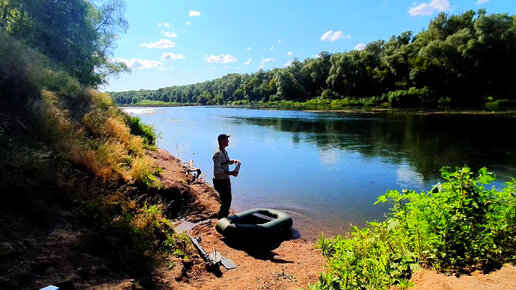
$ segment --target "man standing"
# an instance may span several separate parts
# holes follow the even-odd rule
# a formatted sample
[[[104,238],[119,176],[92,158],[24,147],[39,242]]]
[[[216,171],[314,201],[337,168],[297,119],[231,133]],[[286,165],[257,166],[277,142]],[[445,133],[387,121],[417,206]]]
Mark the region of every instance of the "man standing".
[[[232,198],[231,190],[230,175],[237,176],[238,174],[238,170],[229,171],[229,164],[237,164],[237,168],[240,166],[241,162],[237,160],[230,159],[225,148],[229,146],[229,134],[220,134],[218,137],[218,147],[213,154],[214,170],[214,175],[213,182],[215,190],[219,193],[221,203],[217,218],[220,219],[228,216]]]

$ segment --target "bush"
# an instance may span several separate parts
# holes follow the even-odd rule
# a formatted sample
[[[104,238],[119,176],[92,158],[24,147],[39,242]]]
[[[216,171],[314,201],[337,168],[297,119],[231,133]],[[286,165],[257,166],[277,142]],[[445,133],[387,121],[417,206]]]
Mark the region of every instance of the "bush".
[[[484,168],[480,169],[475,180],[470,169],[466,167],[452,171],[448,166],[441,169],[442,176],[447,182],[435,186],[433,190],[419,194],[408,189],[401,192],[391,190],[379,197],[377,203],[391,202],[390,216],[384,222],[373,222],[363,229],[353,228],[353,232],[346,238],[338,236],[334,239],[326,239],[321,236],[318,245],[328,259],[328,271],[321,275],[318,284],[310,286],[315,289],[325,288],[348,289],[363,288],[386,289],[394,285],[403,288],[410,286],[409,281],[412,274],[423,266],[442,271],[466,272],[478,269],[489,271],[500,267],[503,263],[516,261],[516,180],[507,183],[505,188],[498,192],[494,187],[486,190],[485,186],[495,180],[495,176]]]
[[[493,100],[492,97],[489,97],[486,102],[485,105],[485,109],[491,111],[502,111],[504,110],[516,108],[516,100],[502,99]]]
[[[127,115],[127,122],[130,128],[132,134],[139,136],[143,138],[145,144],[149,146],[155,146],[156,138],[156,134],[155,134],[153,126],[142,123],[140,118]]]
[[[420,89],[413,87],[409,88],[411,89],[405,90],[399,90],[388,92],[386,95],[387,98],[392,107],[419,107],[425,105],[425,99],[428,99],[428,88],[424,88]]]
[[[337,93],[330,89],[327,89],[323,91],[320,97],[320,98],[329,100],[336,99],[340,99],[341,97],[341,96],[337,94]]]

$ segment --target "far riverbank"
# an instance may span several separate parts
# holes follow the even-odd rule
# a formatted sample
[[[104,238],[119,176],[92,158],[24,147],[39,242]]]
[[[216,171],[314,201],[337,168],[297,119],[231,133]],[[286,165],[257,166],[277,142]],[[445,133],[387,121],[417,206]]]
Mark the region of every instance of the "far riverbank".
[[[454,115],[512,115],[516,117],[516,109],[496,110],[453,109],[441,109],[419,108],[388,108],[379,106],[377,107],[366,107],[352,106],[337,108],[333,108],[329,106],[310,106],[302,105],[305,103],[296,103],[300,105],[285,106],[272,103],[255,103],[236,105],[229,104],[227,105],[210,105],[183,103],[170,103],[155,101],[140,102],[142,103],[118,105],[125,108],[130,107],[200,107],[204,106],[226,108],[245,108],[252,109],[275,110],[287,110],[302,111],[320,113],[359,113],[368,114],[372,113],[399,114],[408,114],[429,115],[434,114],[447,115],[445,114]]]

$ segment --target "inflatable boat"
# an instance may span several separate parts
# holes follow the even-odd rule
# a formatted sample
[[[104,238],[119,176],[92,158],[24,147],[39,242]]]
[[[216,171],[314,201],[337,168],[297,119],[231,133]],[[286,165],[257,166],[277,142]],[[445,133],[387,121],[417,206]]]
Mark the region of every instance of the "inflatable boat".
[[[225,218],[219,220],[216,225],[217,232],[230,239],[243,239],[266,238],[273,238],[282,236],[287,230],[290,234],[290,229],[293,223],[291,218],[285,213],[279,210],[271,209],[258,208],[250,210]]]

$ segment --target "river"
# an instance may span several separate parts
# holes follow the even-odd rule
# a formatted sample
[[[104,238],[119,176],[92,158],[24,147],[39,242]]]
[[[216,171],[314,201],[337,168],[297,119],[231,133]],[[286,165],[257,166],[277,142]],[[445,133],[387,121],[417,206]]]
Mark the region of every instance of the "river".
[[[499,115],[447,114],[343,113],[325,113],[214,107],[161,107],[157,108],[123,108],[131,115],[140,117],[143,122],[154,126],[161,136],[157,144],[185,162],[193,161],[195,166],[201,169],[210,185],[213,175],[212,155],[217,145],[217,136],[221,133],[231,134],[228,150],[230,158],[242,161],[242,167],[237,178],[232,178],[233,196],[232,207],[238,211],[261,207],[281,209],[291,215],[294,221],[294,226],[304,238],[314,239],[323,231],[327,237],[348,232],[351,224],[361,226],[367,221],[382,220],[388,208],[387,204],[373,205],[377,197],[390,189],[412,189],[417,191],[430,190],[440,179],[439,169],[443,166],[460,166],[467,165],[476,171],[484,165],[497,175],[496,187],[500,187],[512,177],[516,177],[516,117]]]

